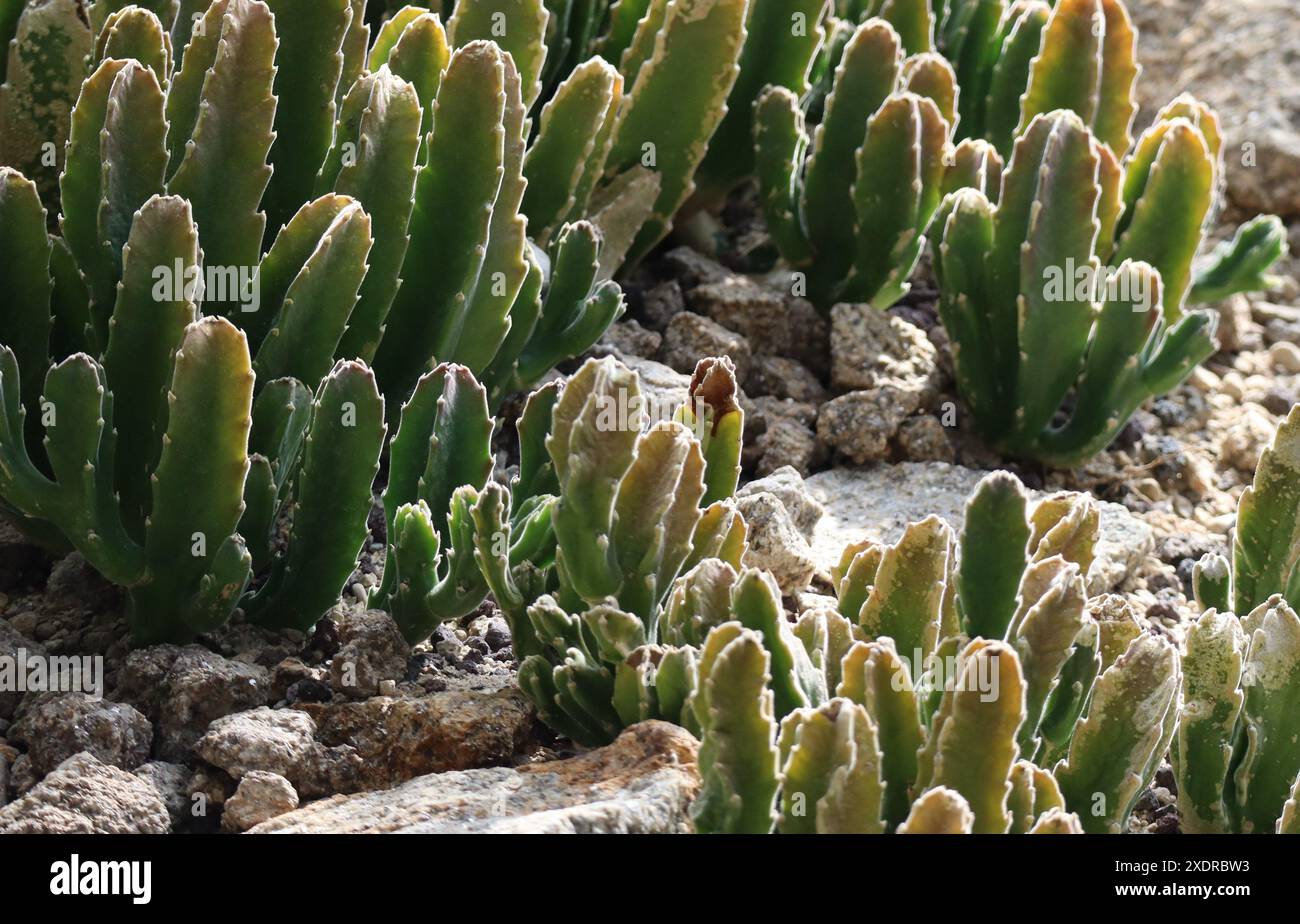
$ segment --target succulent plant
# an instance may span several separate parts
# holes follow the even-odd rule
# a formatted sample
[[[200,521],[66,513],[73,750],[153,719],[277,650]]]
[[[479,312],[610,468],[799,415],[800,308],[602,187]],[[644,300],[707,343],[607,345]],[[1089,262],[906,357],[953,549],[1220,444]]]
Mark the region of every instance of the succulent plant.
[[[763,210],[772,236],[787,263],[806,278],[806,294],[826,310],[836,301],[864,301],[886,308],[908,291],[908,280],[925,245],[925,231],[940,202],[951,128],[943,106],[955,96],[955,78],[943,60],[931,56],[921,68],[903,58],[903,42],[890,23],[874,18],[859,27],[845,45],[821,123],[810,140],[796,94],[781,86],[767,87],[758,98],[754,120],[757,173]]]
[[[36,182],[43,200],[51,202],[57,194],[58,176],[64,165],[64,147],[69,135],[70,112],[86,73],[86,61],[92,52],[94,37],[78,0],[39,0],[22,4],[7,3],[0,17],[0,59],[6,67],[0,75],[0,164],[13,167]]]
[[[1173,735],[1181,673],[1177,651],[1168,641],[1143,632],[1135,614],[1121,598],[1087,599],[1083,578],[1093,560],[1099,525],[1098,509],[1083,495],[1051,495],[1031,508],[1022,486],[1008,473],[995,473],[982,481],[968,504],[960,544],[937,517],[912,525],[892,547],[866,542],[849,546],[832,574],[839,608],[805,612],[792,631],[808,656],[790,654],[790,630],[780,615],[760,621],[755,615],[773,609],[719,591],[737,576],[715,563],[705,563],[678,583],[662,622],[666,640],[676,644],[703,645],[692,704],[709,762],[700,761],[705,785],[694,814],[701,831],[905,833],[1070,833],[1123,830],[1141,788],[1152,779]],[[722,688],[762,691],[739,700],[705,692]],[[711,676],[723,650],[734,655]],[[773,770],[767,755],[774,749],[779,757]]]
[[[1185,830],[1191,833],[1289,833],[1294,830],[1294,799],[1300,771],[1300,752],[1293,727],[1291,704],[1300,687],[1300,618],[1283,598],[1272,596],[1243,619],[1209,609],[1188,633],[1186,662],[1187,684],[1176,737],[1174,763],[1179,789],[1179,806]]]
[[[625,725],[656,716],[682,723],[687,687],[674,687],[671,678],[692,679],[690,641],[664,637],[669,648],[659,648],[661,616],[678,575],[707,558],[725,556],[737,567],[744,548],[744,524],[727,498],[701,506],[709,489],[734,482],[733,460],[741,431],[733,426],[735,382],[720,397],[716,380],[696,393],[690,419],[706,422],[712,441],[707,461],[699,438],[679,419],[650,424],[637,375],[610,358],[586,362],[556,399],[553,391],[534,398],[521,426],[521,469],[511,500],[499,486],[486,487],[474,509],[480,566],[511,628],[522,662],[519,682],[549,725],[583,743],[609,742]],[[540,415],[548,410],[552,421],[544,443],[549,465],[539,456]],[[525,496],[540,486],[554,490],[554,495]],[[658,674],[669,687],[659,691]],[[723,449],[724,436],[735,444]]]
[[[1142,218],[1167,201],[1162,225],[1201,225],[1208,203],[1208,184],[1200,207],[1168,197],[1152,178],[1125,214],[1134,216],[1118,237],[1122,261],[1113,269],[1103,269],[1122,220],[1121,172],[1113,156],[1072,113],[1061,111],[1037,117],[1016,143],[996,206],[979,190],[963,189],[949,197],[935,265],[941,288],[940,313],[954,343],[958,387],[984,436],[1007,453],[1060,465],[1075,464],[1107,446],[1141,402],[1177,386],[1214,350],[1214,317],[1204,312],[1183,313],[1174,294],[1177,265],[1189,267],[1195,244],[1176,255],[1165,247],[1174,234],[1154,245],[1157,232]],[[1213,164],[1201,136],[1189,122],[1178,120],[1178,132],[1207,184]],[[1142,255],[1171,269],[1170,283]],[[1165,144],[1162,156],[1177,160],[1183,151]],[[1063,420],[1062,405],[1073,394],[1072,408]]]
[[[1293,408],[1261,455],[1253,482],[1239,498],[1231,564],[1221,556],[1210,554],[1201,559],[1194,570],[1193,581],[1196,599],[1202,610],[1215,609],[1221,612],[1250,613],[1278,594],[1294,608],[1300,605],[1300,430],[1300,408]]]
[[[443,364],[422,377],[401,412],[400,422],[390,445],[388,483],[383,497],[389,549],[380,585],[371,596],[373,605],[387,609],[412,645],[428,637],[438,623],[466,615],[484,600],[488,588],[476,564],[474,554],[474,525],[469,512],[492,472],[490,441],[493,429],[484,389],[463,366]]]
[[[754,172],[754,101],[766,87],[783,87],[799,98],[810,91],[809,77],[815,56],[825,38],[823,21],[829,10],[824,0],[751,0],[746,22],[746,36],[739,63],[739,73],[726,104],[726,112],[709,146],[709,152],[700,166],[697,180],[700,187],[693,204],[697,207],[716,208],[722,205],[728,193]]]
[[[62,318],[47,269],[51,245],[33,184],[3,167],[2,225],[15,233],[13,253],[32,255],[22,274],[23,310],[0,329],[0,389],[4,396],[3,469],[0,497],[37,536],[59,533],[108,579],[129,589],[131,631],[138,643],[184,639],[219,626],[242,604],[253,618],[306,629],[332,605],[352,569],[365,535],[365,521],[383,433],[383,408],[372,373],[361,364],[341,363],[325,374],[315,398],[294,379],[272,382],[253,403],[255,367],[246,336],[223,318],[198,316],[198,284],[189,272],[200,267],[199,236],[188,202],[175,196],[152,196],[136,210],[124,245],[116,301],[105,323],[105,344],[98,360],[82,349],[50,364],[51,331],[80,319],[84,341],[99,342],[90,314]],[[288,548],[273,556],[269,546],[276,521],[290,503],[294,510]],[[269,577],[250,600],[242,600],[256,563]],[[119,90],[132,74],[149,72],[126,65],[114,81]]]

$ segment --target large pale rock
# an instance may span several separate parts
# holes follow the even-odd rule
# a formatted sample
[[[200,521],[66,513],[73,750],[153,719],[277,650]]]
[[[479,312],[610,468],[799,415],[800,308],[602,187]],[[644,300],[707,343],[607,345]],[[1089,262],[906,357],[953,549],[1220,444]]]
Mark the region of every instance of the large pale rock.
[[[167,808],[152,784],[130,773],[102,763],[89,753],[82,753],[69,758],[22,797],[0,810],[0,834],[35,833],[80,833],[93,834],[166,833],[172,824]]]
[[[508,762],[523,744],[534,719],[533,707],[513,683],[499,689],[447,691],[416,699],[376,697],[364,701],[323,704],[303,702],[291,709],[274,710],[264,707],[216,720],[195,748],[203,759],[238,779],[255,770],[283,775],[306,798],[390,787],[427,773],[487,766]]]
[[[420,777],[391,790],[326,799],[252,828],[252,833],[443,833],[466,832],[519,833],[677,833],[690,831],[689,808],[701,785],[696,764],[698,742],[685,730],[663,722],[645,722],[627,729],[613,744],[568,760],[513,768],[497,768],[443,773]]]
[[[942,517],[957,531],[962,527],[967,498],[987,472],[939,462],[880,466],[863,470],[836,469],[814,475],[805,482],[810,493],[827,511],[817,524],[811,543],[813,556],[821,570],[827,572],[837,562],[845,545],[865,539],[894,543],[909,523],[917,522],[932,514]],[[1153,529],[1117,504],[1100,502],[1101,526],[1095,561],[1088,575],[1088,592],[1095,594],[1114,589],[1138,567],[1154,547]]]
[[[377,697],[361,702],[328,704],[302,703],[299,707],[316,722],[316,737],[327,749],[351,751],[359,758],[354,778],[335,792],[349,792],[388,787],[431,772],[468,769],[506,763],[523,746],[535,718],[534,707],[512,681],[498,689],[446,691],[416,699]]]

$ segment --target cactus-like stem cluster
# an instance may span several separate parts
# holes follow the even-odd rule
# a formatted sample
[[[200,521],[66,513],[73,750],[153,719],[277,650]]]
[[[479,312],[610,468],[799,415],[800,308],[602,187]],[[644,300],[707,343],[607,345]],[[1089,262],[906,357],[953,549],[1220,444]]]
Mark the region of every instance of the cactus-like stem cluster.
[[[1016,143],[996,206],[980,191],[965,188],[949,197],[935,265],[941,284],[940,312],[955,344],[958,386],[985,436],[1008,453],[1071,465],[1106,447],[1141,402],[1174,387],[1214,351],[1214,318],[1205,312],[1182,313],[1170,284],[1144,256],[1167,267],[1189,263],[1196,242],[1175,257],[1140,224],[1161,198],[1155,167],[1144,185],[1120,169],[1108,147],[1100,143],[1073,113],[1060,111],[1036,118]],[[1186,217],[1199,229],[1205,213],[1214,163],[1196,127],[1176,119],[1195,159],[1207,198]],[[1159,150],[1173,163],[1184,155],[1168,141]],[[1122,208],[1124,189],[1140,189],[1129,209]],[[1073,406],[1064,421],[1058,419],[1064,400],[1073,393]],[[1114,254],[1101,245],[1119,239]]]
[[[740,703],[714,699],[707,715],[696,717],[710,755],[763,754],[774,745],[780,758],[773,788],[767,757],[755,758],[750,777],[740,774],[732,758],[709,764],[696,816],[702,831],[751,830],[762,823],[781,832],[1062,833],[1123,830],[1140,790],[1150,782],[1174,735],[1182,677],[1178,651],[1166,640],[1144,632],[1121,598],[1087,599],[1083,578],[1093,561],[1099,526],[1097,507],[1083,495],[1050,495],[1033,506],[1015,477],[999,472],[982,481],[969,503],[959,542],[938,518],[911,525],[894,546],[865,543],[848,546],[833,574],[839,609],[806,611],[794,628],[803,651],[792,657],[787,626],[740,589],[754,579],[707,562],[680,581],[662,623],[674,642],[726,649],[743,629],[756,633],[768,657],[753,656],[728,666],[730,684],[764,689],[771,705],[755,711],[753,696]],[[700,660],[699,691],[708,680],[708,658]],[[734,580],[730,597],[719,589]],[[736,716],[720,715],[730,702]]]
[[[926,230],[939,204],[951,138],[950,105],[956,94],[956,80],[949,65],[935,55],[904,60],[904,42],[889,22],[873,18],[857,28],[843,50],[820,124],[810,139],[797,95],[782,84],[766,87],[757,99],[754,120],[756,168],[764,214],[773,237],[789,265],[806,276],[808,295],[825,308],[837,301],[865,301],[887,308],[908,291],[908,280],[924,248]]]

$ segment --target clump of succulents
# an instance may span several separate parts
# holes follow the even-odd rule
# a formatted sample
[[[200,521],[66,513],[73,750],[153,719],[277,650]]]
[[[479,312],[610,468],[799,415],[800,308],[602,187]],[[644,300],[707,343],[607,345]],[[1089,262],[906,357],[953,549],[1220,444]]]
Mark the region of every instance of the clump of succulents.
[[[1300,692],[1300,618],[1296,614],[1300,583],[1300,409],[1293,409],[1260,459],[1255,478],[1239,502],[1231,565],[1223,556],[1208,555],[1195,567],[1194,584],[1197,601],[1205,611],[1188,633],[1185,660],[1187,678],[1173,760],[1179,787],[1179,805],[1184,830],[1193,833],[1296,833],[1300,828],[1295,811],[1300,788],[1300,752],[1291,708]]]
[[[705,786],[695,808],[697,829],[706,832],[1017,832],[1122,832],[1142,787],[1151,779],[1173,736],[1181,674],[1177,651],[1168,641],[1142,632],[1135,616],[1118,598],[1087,599],[1084,580],[1097,538],[1098,512],[1086,498],[1055,494],[1031,509],[1015,478],[1000,472],[982,481],[969,503],[960,543],[936,517],[911,525],[896,544],[850,546],[834,573],[839,609],[806,612],[792,629],[780,613],[735,600],[730,615],[715,592],[708,622],[694,624],[704,638],[688,709],[702,737],[700,764]]]
[[[869,302],[887,308],[909,290],[908,280],[924,249],[926,230],[941,200],[956,97],[956,78],[946,61],[928,52],[905,59],[903,39],[888,21],[874,18],[859,26],[844,46],[820,124],[810,138],[798,95],[783,84],[764,88],[755,105],[754,130],[757,175],[764,217],[784,260],[805,279],[802,293],[825,308],[839,301]]]
[[[161,297],[155,267],[195,269],[200,261],[199,234],[186,200],[153,194],[133,214],[101,348],[95,322],[82,302],[71,315],[52,299],[57,287],[49,274],[51,244],[34,184],[8,168],[0,168],[0,225],[5,228],[5,277],[18,281],[23,297],[0,333],[0,496],[12,521],[38,539],[75,548],[109,580],[127,588],[132,636],[140,643],[185,639],[220,626],[239,605],[264,623],[308,628],[335,602],[365,538],[370,492],[384,432],[383,402],[370,369],[353,361],[327,367],[315,393],[293,378],[277,378],[254,399],[255,366],[246,335],[223,317],[199,317],[200,284],[182,283]],[[272,531],[290,504],[294,515],[287,546],[272,552]],[[77,352],[51,357],[51,331],[85,339]],[[137,73],[128,65],[113,82],[117,93]],[[244,597],[255,569],[266,577],[254,594]],[[110,158],[106,176],[133,165]]]
[[[735,401],[735,379],[728,361],[704,360],[696,375],[688,402],[669,420],[655,421],[635,374],[612,359],[588,361],[558,393],[546,392],[525,413],[521,431],[521,464],[512,499],[501,485],[487,485],[473,511],[479,565],[510,626],[521,664],[520,683],[548,724],[582,744],[605,743],[627,725],[656,716],[678,721],[680,700],[654,677],[688,676],[686,654],[659,647],[665,600],[679,574],[704,559],[720,557],[738,566],[745,544],[745,524],[729,500],[738,479],[741,412]],[[542,441],[542,413],[549,412],[550,430]],[[540,488],[554,493],[527,496]]]

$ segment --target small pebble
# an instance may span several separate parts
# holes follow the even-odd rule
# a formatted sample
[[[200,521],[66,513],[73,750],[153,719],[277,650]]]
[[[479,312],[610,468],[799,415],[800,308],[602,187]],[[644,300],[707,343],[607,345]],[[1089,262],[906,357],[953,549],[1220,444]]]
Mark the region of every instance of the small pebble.
[[[397,691],[397,684],[395,680],[390,679],[380,680],[378,687],[378,692],[380,696],[392,697],[396,695]]]
[[[1285,341],[1280,341],[1273,344],[1269,349],[1270,358],[1275,369],[1283,373],[1292,374],[1300,373],[1300,347],[1293,343]]]

